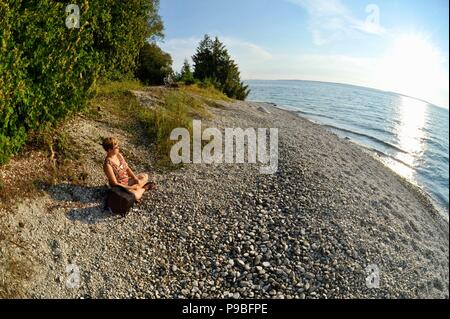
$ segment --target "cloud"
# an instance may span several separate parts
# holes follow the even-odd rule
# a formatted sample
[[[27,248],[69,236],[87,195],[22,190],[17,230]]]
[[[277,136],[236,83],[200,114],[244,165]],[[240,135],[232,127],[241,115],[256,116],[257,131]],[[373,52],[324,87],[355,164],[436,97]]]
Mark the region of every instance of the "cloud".
[[[232,37],[219,37],[220,39],[225,45],[229,50],[231,56],[235,57],[236,62],[239,62],[239,60],[251,60],[255,59],[260,60],[269,60],[273,58],[272,54],[262,47],[253,43],[247,41]]]
[[[361,20],[354,17],[351,11],[338,0],[286,0],[289,2],[299,6],[306,10],[309,16],[309,30],[312,35],[314,44],[319,46],[349,38],[356,38],[367,34],[378,35],[383,34],[386,30],[380,24],[380,18],[379,6],[372,4],[367,5],[365,10],[367,15],[365,20]]]
[[[223,36],[218,35],[220,41],[224,43],[232,58],[239,66],[243,65],[250,66],[261,62],[270,60],[273,58],[272,54],[262,47],[256,44],[235,37]],[[171,54],[173,61],[173,69],[177,71],[180,70],[185,58],[187,58],[190,63],[192,62],[191,58],[195,53],[197,47],[202,38],[199,37],[191,37],[187,38],[176,38],[170,39],[160,44],[160,47],[165,51]]]
[[[161,48],[163,50],[167,52],[172,56],[173,62],[173,69],[176,71],[180,71],[183,64],[185,58],[191,63],[192,62],[191,57],[195,52],[198,45],[201,39],[196,37],[190,37],[188,38],[174,38],[170,39],[158,44]]]

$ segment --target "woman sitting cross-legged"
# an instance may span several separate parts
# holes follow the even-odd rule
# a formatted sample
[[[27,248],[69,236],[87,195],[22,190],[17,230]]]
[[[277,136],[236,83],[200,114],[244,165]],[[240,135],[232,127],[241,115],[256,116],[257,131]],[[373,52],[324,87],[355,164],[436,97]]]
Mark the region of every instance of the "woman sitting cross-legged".
[[[153,184],[149,180],[148,174],[144,173],[139,174],[136,176],[127,164],[125,160],[119,151],[119,147],[117,139],[111,137],[103,139],[102,145],[107,153],[104,163],[103,168],[109,182],[110,186],[120,186],[128,190],[134,194],[136,201],[139,201],[146,190],[152,188]]]

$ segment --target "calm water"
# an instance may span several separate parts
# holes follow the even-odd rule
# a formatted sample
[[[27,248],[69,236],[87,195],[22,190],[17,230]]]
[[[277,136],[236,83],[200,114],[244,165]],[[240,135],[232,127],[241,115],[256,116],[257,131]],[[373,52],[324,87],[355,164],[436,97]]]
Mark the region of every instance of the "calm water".
[[[345,136],[358,143],[377,152],[381,157],[384,163],[395,171],[423,189],[428,193],[439,207],[440,211],[448,218],[449,200],[449,111],[416,99],[392,93],[348,85],[329,83],[302,81],[260,81],[253,80],[246,82],[252,90],[247,100],[273,102],[279,106],[292,110],[309,119],[322,124],[341,136]]]

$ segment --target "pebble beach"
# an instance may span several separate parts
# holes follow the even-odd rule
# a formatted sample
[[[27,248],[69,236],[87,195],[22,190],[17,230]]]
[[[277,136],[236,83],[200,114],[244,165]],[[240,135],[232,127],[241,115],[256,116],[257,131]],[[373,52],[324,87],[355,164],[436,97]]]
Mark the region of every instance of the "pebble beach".
[[[70,121],[66,129],[78,145],[87,149],[83,169],[88,173],[86,186],[63,184],[49,186],[42,197],[22,201],[3,221],[11,228],[24,223],[19,235],[34,265],[34,275],[26,284],[27,297],[34,298],[281,298],[285,299],[336,298],[449,298],[449,225],[440,215],[425,194],[389,169],[363,148],[295,114],[266,103],[236,101],[232,102],[216,101],[217,106],[209,109],[213,116],[202,122],[203,127],[278,128],[279,169],[273,174],[259,174],[260,164],[187,164],[176,170],[159,174],[153,167],[154,155],[145,140],[137,145],[131,135],[112,125],[108,114],[101,112],[102,121],[97,121],[80,116]],[[119,138],[126,159],[135,172],[150,172],[158,181],[158,190],[144,194],[143,202],[135,206],[125,219],[112,215],[102,208],[107,182],[102,170],[102,163],[105,155],[98,138],[109,135]],[[76,287],[68,288],[67,265],[74,265],[79,269],[80,280]],[[378,268],[379,286],[367,286],[368,270]],[[146,91],[142,91],[136,96],[145,104]],[[17,254],[23,254],[23,247],[13,247]]]

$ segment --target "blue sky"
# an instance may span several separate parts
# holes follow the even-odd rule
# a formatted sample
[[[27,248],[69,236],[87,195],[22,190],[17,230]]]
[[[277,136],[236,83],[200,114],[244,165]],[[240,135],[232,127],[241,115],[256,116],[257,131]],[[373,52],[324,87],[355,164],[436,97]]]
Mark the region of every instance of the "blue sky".
[[[330,0],[161,0],[160,10],[165,26],[165,41],[159,45],[174,58],[174,69],[179,70],[184,59],[192,56],[198,43],[205,33],[218,36],[226,45],[232,56],[239,65],[243,79],[300,79],[348,83],[397,92],[417,97],[447,108],[449,104],[448,58],[449,46],[449,0],[418,1],[408,0],[396,1]]]

